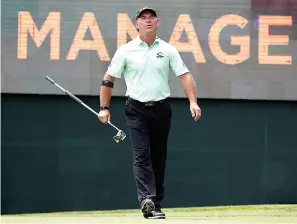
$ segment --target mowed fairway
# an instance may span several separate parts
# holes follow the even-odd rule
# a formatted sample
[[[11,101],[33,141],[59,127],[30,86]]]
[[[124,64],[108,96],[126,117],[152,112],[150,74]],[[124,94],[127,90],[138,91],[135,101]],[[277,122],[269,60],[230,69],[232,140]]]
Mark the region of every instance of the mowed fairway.
[[[163,209],[167,217],[165,220],[147,220],[143,218],[138,210],[125,210],[103,211],[77,212],[54,213],[36,214],[8,215],[3,215],[1,218],[1,223],[40,223],[38,224],[61,223],[65,224],[72,223],[81,224],[86,223],[99,224],[104,223],[108,224],[115,223],[124,223],[139,224],[152,222],[173,223],[178,223],[185,224],[189,223],[206,224],[238,224],[242,223],[251,224],[251,223],[264,224],[276,223],[291,224],[297,224],[297,205],[252,205],[248,206],[227,206],[211,207],[189,208],[185,208]]]

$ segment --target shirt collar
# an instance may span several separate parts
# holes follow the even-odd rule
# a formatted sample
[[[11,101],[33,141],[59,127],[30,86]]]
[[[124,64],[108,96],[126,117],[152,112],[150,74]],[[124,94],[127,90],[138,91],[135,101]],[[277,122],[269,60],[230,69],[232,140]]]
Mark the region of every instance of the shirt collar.
[[[135,40],[137,45],[142,45],[140,44],[144,43],[140,38],[138,34]],[[156,36],[155,43],[159,43],[160,39],[160,38]]]

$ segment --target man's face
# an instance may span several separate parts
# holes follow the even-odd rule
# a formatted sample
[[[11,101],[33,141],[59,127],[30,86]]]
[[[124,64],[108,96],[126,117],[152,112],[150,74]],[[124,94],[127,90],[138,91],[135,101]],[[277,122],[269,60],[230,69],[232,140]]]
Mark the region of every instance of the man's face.
[[[137,20],[136,22],[136,26],[139,30],[139,33],[143,33],[154,32],[157,30],[158,26],[158,21],[157,19],[152,12],[148,11],[144,11]]]

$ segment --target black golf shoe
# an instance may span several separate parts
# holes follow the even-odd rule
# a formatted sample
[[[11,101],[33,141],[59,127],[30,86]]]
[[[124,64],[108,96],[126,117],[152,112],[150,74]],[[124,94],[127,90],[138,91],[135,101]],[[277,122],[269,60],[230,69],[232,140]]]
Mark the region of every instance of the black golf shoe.
[[[153,201],[150,199],[144,199],[141,203],[141,209],[143,213],[148,214],[152,212],[155,208]]]
[[[162,209],[155,209],[153,210],[149,213],[143,213],[144,218],[149,219],[164,219],[166,218],[165,215],[161,210]]]

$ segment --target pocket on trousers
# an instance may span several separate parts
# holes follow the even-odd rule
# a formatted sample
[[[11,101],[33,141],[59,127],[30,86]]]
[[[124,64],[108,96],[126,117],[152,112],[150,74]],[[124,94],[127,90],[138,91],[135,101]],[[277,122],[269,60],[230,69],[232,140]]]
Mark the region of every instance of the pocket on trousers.
[[[129,99],[126,99],[125,103],[125,107],[129,105]]]
[[[131,103],[128,98],[125,102],[125,114],[126,116],[130,114],[131,108],[130,109],[131,105]]]

